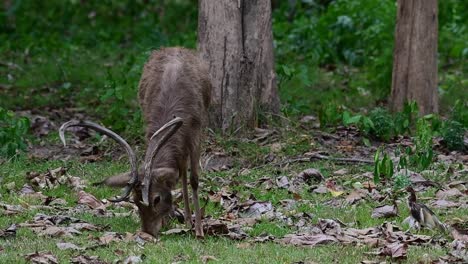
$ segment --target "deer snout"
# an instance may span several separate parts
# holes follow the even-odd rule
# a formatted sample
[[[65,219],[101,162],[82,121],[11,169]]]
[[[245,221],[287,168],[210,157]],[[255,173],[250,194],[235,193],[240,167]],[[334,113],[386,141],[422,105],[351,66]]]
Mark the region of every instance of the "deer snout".
[[[136,203],[138,207],[142,225],[142,231],[152,235],[152,236],[157,237],[160,230],[163,225],[165,217],[171,212],[172,208],[172,197],[170,192],[164,192],[160,193],[151,193],[150,197],[151,201],[150,205],[146,205],[140,201],[136,199]]]
[[[147,233],[157,238],[160,230],[162,226],[162,217],[152,217],[150,218],[141,218],[142,224],[142,231]]]

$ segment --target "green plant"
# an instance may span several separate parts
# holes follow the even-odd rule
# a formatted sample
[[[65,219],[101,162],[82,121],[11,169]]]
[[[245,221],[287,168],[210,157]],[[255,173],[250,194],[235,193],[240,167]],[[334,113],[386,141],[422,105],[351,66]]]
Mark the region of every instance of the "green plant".
[[[342,119],[343,125],[347,126],[355,124],[353,125],[355,125],[359,124],[363,117],[363,116],[359,114],[357,115],[350,115],[352,114],[348,111],[344,111],[342,115]]]
[[[442,136],[444,144],[446,145],[449,150],[462,150],[465,148],[464,143],[464,139],[465,129],[462,124],[456,121],[450,120],[448,120],[444,122],[442,130]]]
[[[411,183],[410,179],[409,179],[408,175],[402,173],[398,173],[393,176],[393,189],[396,190],[400,190],[410,185]]]
[[[418,106],[416,102],[414,101],[410,101],[412,102],[407,102],[405,103],[402,111],[395,113],[394,120],[394,134],[397,135],[411,134],[411,126],[414,120],[417,116],[418,110]]]
[[[102,91],[103,93],[99,98],[101,103],[97,109],[97,112],[103,116],[103,123],[118,131],[122,131],[131,127],[133,127],[137,124],[141,123],[141,114],[137,105],[135,104],[137,95],[136,86],[137,74],[131,74],[130,68],[126,78],[120,79],[114,78],[114,75],[108,70],[105,87]]]
[[[369,117],[359,114],[355,115],[351,115],[349,111],[344,111],[342,117],[342,121],[344,126],[354,125],[358,127],[361,132],[364,136],[363,141],[366,146],[370,146],[370,142],[368,138],[367,137],[372,129],[374,129],[374,125],[372,121]]]
[[[340,123],[341,120],[342,122],[342,112],[341,107],[334,103],[330,103],[323,105],[319,111],[319,115],[320,125],[323,128],[331,126],[335,126]]]
[[[4,156],[9,157],[14,156],[18,151],[22,151],[26,150],[27,146],[26,141],[26,136],[28,132],[29,128],[29,120],[24,117],[17,118],[12,111],[9,111],[0,107],[0,156]]]
[[[427,119],[421,117],[417,122],[416,134],[415,139],[415,148],[410,157],[410,161],[411,165],[418,169],[422,171],[422,170],[426,169],[431,165],[433,158],[432,139],[433,141],[433,131],[431,126]]]
[[[394,122],[392,115],[385,109],[381,108],[376,108],[369,113],[369,117],[373,124],[373,126],[370,130],[370,134],[380,140],[387,141],[393,136]]]
[[[390,157],[387,153],[383,153],[383,151],[380,147],[375,154],[374,157],[374,176],[373,180],[375,184],[380,183],[382,178],[387,179],[389,179],[393,176],[394,172],[393,162]],[[382,156],[382,159],[379,158]]]
[[[397,165],[397,169],[398,171],[406,169],[408,169],[409,163],[410,165],[409,157],[411,153],[411,148],[409,147],[407,147],[402,150],[400,145],[399,145],[395,151],[395,156],[399,158],[398,164]]]
[[[454,107],[452,109],[451,114],[451,118],[455,121],[459,122],[462,126],[466,127],[464,128],[468,127],[468,107],[466,101],[464,104],[462,101],[458,100],[455,103]]]

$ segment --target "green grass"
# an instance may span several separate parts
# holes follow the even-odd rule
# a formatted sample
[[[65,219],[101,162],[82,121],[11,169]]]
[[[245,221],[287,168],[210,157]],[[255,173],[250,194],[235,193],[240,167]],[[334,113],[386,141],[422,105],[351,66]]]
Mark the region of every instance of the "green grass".
[[[202,256],[213,256],[223,263],[290,263],[302,261],[309,261],[319,263],[357,263],[367,258],[363,254],[370,249],[363,247],[356,247],[333,245],[322,246],[311,249],[279,245],[272,243],[249,245],[245,248],[237,248],[244,242],[236,242],[221,238],[210,238],[200,241],[190,237],[181,237],[169,236],[164,238],[157,244],[148,244],[143,248],[131,243],[118,245],[112,244],[106,247],[99,247],[85,254],[98,256],[103,260],[111,262],[117,259],[121,259],[120,255],[125,256],[145,254],[145,263],[170,263],[178,260],[184,263],[202,263]],[[2,254],[0,260],[5,263],[25,263],[24,257],[17,253],[29,249],[40,251],[53,251],[61,263],[68,262],[71,257],[80,254],[71,250],[57,251],[55,244],[46,238],[34,238],[34,245],[31,246],[31,238],[26,237],[15,241],[15,251],[9,251]],[[433,255],[444,255],[443,251],[422,247],[420,248],[411,248],[407,263],[414,263],[430,249]],[[87,243],[87,238],[68,240],[78,245]]]
[[[362,246],[348,246],[337,244],[319,246],[314,248],[307,248],[281,245],[273,242],[255,243],[236,241],[221,237],[208,237],[203,240],[197,240],[191,233],[181,235],[163,235],[158,243],[150,243],[142,247],[133,242],[117,242],[87,250],[82,254],[99,256],[102,260],[111,261],[133,255],[144,255],[147,263],[167,263],[179,260],[188,263],[201,263],[203,256],[213,256],[225,263],[291,263],[301,261],[314,261],[318,263],[356,263],[366,259],[385,259],[365,254],[373,249]],[[84,247],[96,244],[97,239],[104,231],[127,232],[133,233],[139,229],[139,219],[131,216],[106,218],[95,216],[89,213],[77,213],[72,216],[107,229],[99,232],[85,232],[72,238],[48,238],[42,237],[25,228],[20,228],[16,238],[0,239],[0,246],[3,250],[0,259],[1,263],[24,262],[24,255],[36,251],[50,251],[59,258],[60,262],[67,262],[72,257],[81,253],[71,250],[59,250],[55,244],[59,242],[70,242]],[[80,163],[75,160],[31,162],[25,156],[17,160],[3,164],[0,170],[2,185],[0,192],[3,202],[9,204],[35,204],[39,202],[20,197],[16,193],[26,181],[25,176],[27,171],[36,171],[41,172],[61,166],[67,166],[69,175],[78,176],[90,182],[100,181],[107,176],[127,170],[128,166],[125,162],[104,161],[96,163]],[[319,218],[326,218],[338,219],[352,227],[361,228],[378,226],[389,220],[371,218],[370,214],[377,203],[369,200],[353,205],[336,208],[323,204],[334,197],[329,194],[315,194],[304,190],[301,194],[302,200],[297,202],[296,212],[306,212],[312,215],[311,223],[316,223]],[[246,187],[247,182],[251,184],[263,177],[275,177],[276,168],[268,166],[260,169],[253,169],[249,174],[236,176],[239,167],[224,172],[204,174],[204,189],[201,196],[206,198],[205,190],[222,187],[212,185],[211,178],[220,177],[236,179],[236,185],[230,187],[237,192],[239,197],[246,200],[252,194],[258,201],[270,201],[276,208],[282,199],[294,199],[293,195],[282,189],[274,188],[266,192],[261,186],[253,188]],[[307,168],[318,168],[328,178],[332,178],[348,189],[352,182],[367,180],[358,178],[351,179],[346,176],[333,176],[332,172],[343,167],[327,162],[318,162],[303,164],[293,164],[286,169],[282,169],[280,175],[293,175]],[[287,234],[294,233],[296,229],[281,222],[263,219],[247,230],[249,236],[270,235],[280,238]],[[410,246],[406,263],[415,263],[426,255],[432,258],[446,254],[446,249],[421,246]],[[0,228],[5,228],[14,223],[19,223],[31,220],[36,213],[54,214],[61,212],[33,209],[14,216],[0,216]],[[68,202],[68,206],[76,205],[77,196],[70,188],[61,186],[55,189],[42,191],[46,195],[63,198]],[[84,190],[100,199],[115,196],[119,191],[108,188],[88,187]],[[455,217],[464,218],[468,213],[467,208],[458,210],[436,210],[442,221]],[[207,215],[217,217],[223,214],[223,208],[209,201],[205,209]],[[399,217],[390,220],[398,225],[408,214],[407,206],[401,204]],[[369,170],[369,166],[353,166],[348,168],[353,175]],[[15,181],[15,190],[10,192],[3,186]],[[429,191],[425,194],[432,197],[435,192]],[[421,231],[422,234],[431,234],[426,231]],[[175,227],[173,222],[168,228]]]
[[[0,10],[0,63],[14,63],[17,67],[0,66],[0,107],[11,110],[30,110],[48,114],[51,109],[80,108],[87,117],[125,134],[125,138],[142,139],[142,126],[136,93],[142,67],[150,51],[161,46],[185,46],[193,49],[196,45],[197,10],[192,1],[103,1],[97,4],[91,1],[57,0],[42,2],[26,0],[16,2],[10,11]],[[245,186],[265,177],[293,176],[306,168],[318,168],[326,178],[332,178],[349,192],[354,182],[369,180],[362,177],[333,176],[334,171],[346,167],[351,175],[359,175],[373,169],[369,166],[339,166],[329,162],[319,162],[292,164],[284,168],[266,166],[253,169],[245,175],[238,174],[245,164],[262,165],[266,156],[272,153],[277,161],[317,150],[318,144],[309,130],[300,127],[295,117],[306,114],[316,114],[322,106],[332,102],[356,112],[366,111],[382,102],[375,102],[390,91],[389,77],[391,46],[386,37],[392,35],[393,14],[373,19],[377,14],[370,9],[361,10],[360,6],[372,6],[363,1],[339,1],[343,9],[332,7],[327,15],[323,6],[312,7],[304,1],[298,9],[297,18],[293,23],[286,21],[285,11],[288,7],[285,0],[274,12],[273,22],[279,91],[282,102],[282,112],[289,121],[289,128],[278,130],[277,139],[282,148],[274,154],[270,146],[216,134],[212,140],[229,155],[234,157],[234,168],[228,171],[203,174],[201,196],[205,201],[209,190],[218,190],[225,186],[216,185],[215,177],[232,179],[233,183],[228,187],[244,201],[251,196],[260,201],[269,201],[277,208],[281,200],[298,198],[284,189],[265,190],[261,185],[253,188]],[[162,236],[159,243],[140,246],[135,243],[121,242],[89,250],[83,254],[96,255],[109,262],[131,255],[145,255],[147,263],[200,262],[203,255],[212,255],[224,263],[290,263],[294,262],[339,263],[357,263],[363,260],[378,258],[364,254],[373,250],[365,247],[334,245],[319,246],[312,249],[280,245],[272,242],[250,244],[221,237],[209,237],[204,240],[197,240],[190,234]],[[68,173],[89,181],[85,191],[94,195],[99,199],[109,198],[119,194],[118,190],[90,185],[108,176],[128,170],[127,160],[116,161],[106,158],[101,162],[83,164],[74,159],[67,161],[30,160],[22,153],[18,158],[0,164],[0,201],[7,204],[38,205],[40,201],[19,196],[16,192],[26,183],[25,174],[31,171],[43,172],[62,166],[68,168]],[[441,39],[448,45],[441,45],[440,94],[442,112],[447,114],[457,98],[462,102],[468,100],[466,90],[468,75],[461,51],[465,48],[466,31],[463,27],[466,14],[456,13],[464,10],[461,2],[452,0],[441,3]],[[20,228],[16,238],[0,239],[0,263],[24,263],[24,255],[36,251],[51,251],[63,262],[80,253],[69,250],[61,251],[56,246],[56,242],[67,241],[86,247],[104,232],[85,232],[81,235],[65,239],[39,237],[27,228]],[[324,204],[334,198],[329,194],[314,194],[305,189],[300,192],[301,200],[297,202],[296,212],[310,212],[314,224],[321,218],[338,219],[353,227],[363,228],[381,225],[385,220],[369,218],[377,202],[368,200],[356,205],[335,208]],[[88,213],[76,213],[75,217],[105,227],[106,231],[127,232],[133,233],[139,229],[139,220],[135,217],[101,218]],[[267,234],[279,237],[297,230],[280,222],[263,219],[246,232],[252,236]],[[31,209],[17,215],[7,216],[0,210],[0,229],[30,220],[38,213],[54,214],[61,212]],[[329,34],[330,27],[339,16],[352,14],[355,21],[367,21],[371,27],[356,24],[357,30]],[[406,263],[415,263],[428,253],[431,258],[446,254],[445,249],[411,245]],[[77,194],[68,187],[61,186],[50,190],[42,190],[44,195],[63,198],[71,208],[76,205]],[[336,53],[338,49],[356,49],[361,58],[372,62],[358,66],[347,62]],[[453,210],[435,210],[443,221],[456,218],[466,219],[468,209]],[[205,208],[206,215],[220,217],[225,213],[219,204],[208,202]],[[45,139],[29,138],[32,143],[59,144],[56,132]],[[407,208],[402,204],[399,216],[390,220],[399,225],[408,214]],[[285,81],[283,66],[289,67],[294,73]],[[429,179],[440,180],[437,173],[448,169],[440,166]],[[424,194],[433,198],[434,189]],[[361,53],[361,46],[373,48]],[[366,1],[379,6],[382,1]],[[391,9],[378,9],[388,15]],[[13,192],[5,187],[14,183]],[[337,157],[341,153],[329,153]],[[395,3],[385,1],[393,7]],[[445,182],[449,175],[444,175]]]

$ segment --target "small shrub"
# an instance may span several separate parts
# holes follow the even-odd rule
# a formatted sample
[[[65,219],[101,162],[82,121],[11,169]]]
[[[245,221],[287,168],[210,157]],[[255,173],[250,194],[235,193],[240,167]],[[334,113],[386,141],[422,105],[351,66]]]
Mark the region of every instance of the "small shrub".
[[[431,165],[433,157],[432,143],[433,135],[433,131],[431,126],[427,120],[423,118],[420,118],[417,123],[416,135],[415,140],[415,148],[414,152],[410,157],[410,164],[421,171],[427,169]]]
[[[399,190],[404,188],[410,185],[411,183],[410,179],[409,179],[408,175],[397,173],[399,174],[394,175],[393,178],[393,189],[395,190]]]
[[[394,173],[394,169],[393,162],[390,157],[387,153],[383,153],[383,151],[379,148],[376,153],[374,157],[374,176],[373,180],[376,184],[380,182],[383,176],[384,179],[391,179]],[[379,158],[383,155],[382,159]]]
[[[354,125],[358,127],[360,131],[364,136],[363,138],[363,142],[366,146],[370,146],[371,145],[369,140],[367,137],[372,129],[374,129],[374,125],[372,121],[369,117],[359,114],[355,115],[351,115],[351,113],[347,111],[344,111],[342,117],[342,121],[344,126]]]
[[[468,128],[468,110],[467,105],[463,103],[459,100],[457,100],[452,110],[451,116],[453,120],[458,122],[463,126],[466,128],[467,126]]]
[[[381,108],[376,108],[370,112],[369,117],[373,124],[373,128],[370,129],[370,134],[380,140],[387,141],[393,136],[394,122],[392,115],[385,109]]]
[[[451,120],[447,120],[444,124],[442,130],[442,137],[445,144],[449,150],[463,150],[464,148],[464,139],[465,129],[462,124],[456,121]]]
[[[330,126],[335,126],[339,124],[342,119],[342,112],[341,108],[337,105],[333,103],[330,103],[325,105],[320,109],[319,114],[320,125],[322,128]]]
[[[398,135],[411,134],[411,126],[413,121],[416,117],[418,113],[418,107],[416,101],[411,101],[413,102],[405,103],[403,110],[400,112],[395,113],[394,120],[394,135]]]
[[[14,113],[10,111],[4,109],[0,107],[0,156],[10,157],[15,155],[18,151],[22,151],[26,150],[27,146],[25,139],[29,129],[29,120],[23,117],[19,118],[15,117]]]

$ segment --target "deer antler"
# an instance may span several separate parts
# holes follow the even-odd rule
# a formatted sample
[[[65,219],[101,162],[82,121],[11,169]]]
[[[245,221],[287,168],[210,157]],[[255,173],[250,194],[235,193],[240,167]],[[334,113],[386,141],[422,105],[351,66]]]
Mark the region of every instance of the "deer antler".
[[[175,132],[180,128],[183,123],[183,119],[179,117],[175,117],[175,118],[168,122],[159,129],[152,135],[148,144],[147,150],[145,155],[144,166],[145,174],[142,183],[143,188],[142,193],[142,203],[145,205],[149,205],[149,192],[150,182],[151,176],[150,178],[151,169],[154,158],[160,149]],[[171,129],[167,133],[163,135],[161,139],[157,141],[157,137],[167,129]]]
[[[110,199],[110,201],[115,202],[119,202],[127,199],[138,180],[137,169],[137,161],[136,156],[133,150],[130,146],[124,139],[114,132],[110,130],[95,123],[88,121],[82,121],[72,120],[63,124],[59,129],[59,136],[64,146],[66,146],[66,142],[64,133],[67,128],[77,126],[90,128],[108,136],[117,141],[120,145],[124,147],[128,155],[130,163],[131,169],[131,178],[127,184],[121,196],[115,199]]]

